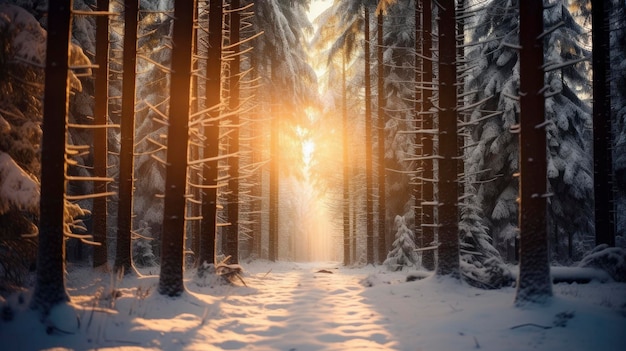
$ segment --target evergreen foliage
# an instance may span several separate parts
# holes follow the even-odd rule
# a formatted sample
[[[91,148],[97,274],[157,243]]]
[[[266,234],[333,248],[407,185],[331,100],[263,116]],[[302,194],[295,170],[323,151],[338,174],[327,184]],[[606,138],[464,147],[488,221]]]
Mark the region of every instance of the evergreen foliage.
[[[418,263],[418,257],[416,251],[415,252],[416,247],[413,233],[406,225],[404,217],[397,215],[394,220],[396,229],[395,239],[392,245],[392,250],[388,253],[387,257],[383,263],[389,270],[394,271],[402,270],[405,267],[417,267]]]
[[[480,205],[477,200],[473,186],[466,186],[466,197],[460,208],[461,218],[459,224],[461,271],[463,278],[471,285],[483,288],[493,289],[502,287],[508,285],[512,279],[498,251],[493,247],[491,238],[488,233],[488,227],[483,224],[484,217]]]
[[[519,67],[517,50],[519,25],[517,10],[517,1],[495,0],[482,10],[472,38],[477,44],[469,53],[470,59],[476,60],[476,67],[468,80],[466,90],[473,92],[470,104],[476,104],[470,119],[472,137],[475,144],[470,151],[470,172],[477,174],[478,188],[477,195],[487,219],[486,223],[498,249],[508,261],[515,261],[515,242],[517,235],[517,204],[518,182],[515,175],[518,170],[518,141],[515,132],[518,123],[519,103],[516,99],[519,87]],[[545,28],[551,28],[563,20],[564,25],[549,33],[544,42],[544,59],[546,63],[546,97],[546,129],[548,140],[548,175],[550,190],[548,225],[555,259],[563,262],[582,257],[583,252],[589,249],[584,240],[591,233],[593,228],[591,203],[593,184],[590,145],[590,108],[579,98],[580,88],[588,89],[588,78],[581,73],[587,71],[587,62],[575,62],[590,55],[582,44],[583,30],[573,19],[567,8],[559,1],[553,1],[544,12]]]

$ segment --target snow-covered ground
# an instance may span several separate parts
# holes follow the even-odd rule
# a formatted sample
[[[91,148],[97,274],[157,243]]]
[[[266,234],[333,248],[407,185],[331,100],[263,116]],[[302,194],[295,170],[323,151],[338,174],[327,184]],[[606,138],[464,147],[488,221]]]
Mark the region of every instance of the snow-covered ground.
[[[14,315],[13,320],[0,322],[0,349],[5,350],[234,350],[419,350],[569,350],[626,350],[626,283],[558,284],[554,286],[555,297],[546,305],[517,308],[513,306],[514,288],[488,291],[476,289],[459,282],[431,277],[420,281],[404,282],[408,272],[387,272],[384,267],[343,268],[337,263],[273,263],[258,261],[244,265],[246,286],[222,286],[207,282],[207,287],[190,278],[186,282],[187,292],[179,298],[171,299],[155,293],[158,276],[128,277],[120,281],[106,274],[96,274],[88,267],[70,267],[68,287],[74,308],[64,307],[53,310],[49,321],[40,324],[37,314],[25,308]],[[14,306],[19,305],[19,295],[7,301]]]

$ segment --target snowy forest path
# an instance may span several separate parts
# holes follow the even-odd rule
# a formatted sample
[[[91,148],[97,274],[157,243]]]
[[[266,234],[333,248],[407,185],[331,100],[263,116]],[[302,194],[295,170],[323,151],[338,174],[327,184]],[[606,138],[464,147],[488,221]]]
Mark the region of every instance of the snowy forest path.
[[[232,295],[224,297],[219,306],[219,315],[209,316],[207,322],[210,327],[215,329],[222,340],[208,340],[212,345],[226,349],[245,349],[246,345],[251,344],[271,350],[346,350],[350,349],[383,350],[393,349],[393,336],[383,326],[387,323],[381,323],[382,317],[366,302],[366,298],[361,294],[365,288],[360,282],[363,277],[349,272],[343,273],[336,263],[294,263],[290,270],[285,270],[283,264],[273,268],[269,266],[267,271],[248,272],[244,278],[251,290],[249,295]],[[232,292],[238,294],[241,288],[235,288]]]

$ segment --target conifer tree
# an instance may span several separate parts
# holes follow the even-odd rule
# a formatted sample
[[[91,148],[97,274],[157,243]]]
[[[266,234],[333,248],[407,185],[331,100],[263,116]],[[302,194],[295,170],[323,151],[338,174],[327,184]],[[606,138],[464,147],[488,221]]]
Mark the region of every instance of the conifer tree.
[[[229,225],[225,239],[225,255],[230,257],[230,262],[235,263],[239,263],[239,212],[240,208],[239,203],[239,166],[240,168],[239,156],[240,142],[239,137],[240,121],[239,117],[240,99],[239,85],[240,77],[240,28],[241,21],[240,17],[239,0],[231,0],[229,14],[230,18],[229,33],[230,33],[229,40],[230,48],[234,51],[229,63],[230,76],[229,77],[229,108],[231,115],[232,131],[229,137],[229,152],[232,156],[229,159],[229,186],[228,217]]]
[[[37,261],[37,271],[35,287],[31,302],[31,308],[39,310],[45,317],[55,305],[69,301],[69,296],[65,287],[64,251],[65,175],[66,164],[65,159],[69,86],[68,72],[72,1],[50,4],[48,11],[48,30],[46,52],[43,122],[40,213],[39,228],[39,241]]]
[[[389,270],[395,271],[402,270],[403,267],[413,267],[418,265],[418,258],[415,250],[416,246],[414,240],[414,236],[411,230],[406,225],[404,217],[400,216],[396,216],[394,221],[397,231],[395,235],[395,239],[392,245],[392,249],[388,254],[383,264],[387,266]]]
[[[93,160],[94,176],[103,179],[107,177],[108,161],[107,128],[104,128],[108,121],[108,82],[109,68],[108,64],[109,58],[109,17],[100,15],[96,19],[96,63],[98,67],[96,71],[94,101],[94,124],[100,126],[94,130],[93,139],[94,151]],[[108,261],[107,230],[107,198],[102,196],[93,199],[93,209],[92,213],[93,223],[94,241],[100,244],[93,248],[93,267],[106,266]],[[94,188],[95,193],[106,193],[108,187],[106,182],[96,180]],[[97,11],[109,12],[109,0],[97,0]]]
[[[616,245],[622,247],[626,247],[626,24],[626,3],[622,0],[613,0],[610,2],[612,15],[610,20],[611,26],[610,46],[611,64],[611,92],[612,100],[611,113],[613,122],[614,137],[613,146],[613,158],[617,191],[616,194],[616,212],[617,232]]]
[[[456,278],[460,277],[459,266],[458,205],[458,154],[457,121],[456,52],[456,22],[454,0],[440,2],[439,13],[439,103],[439,152],[440,158],[438,162],[439,174],[438,179],[439,207],[438,214],[440,226],[438,236],[438,258],[436,271],[438,275],[450,276]]]
[[[122,106],[122,115],[120,141],[119,181],[118,192],[119,199],[118,204],[116,247],[115,270],[129,274],[131,270],[131,233],[132,229],[134,165],[135,101],[135,88],[137,45],[137,33],[139,6],[138,0],[131,0],[125,3],[124,20],[124,34]]]
[[[202,216],[199,259],[200,268],[204,264],[215,264],[217,224],[217,192],[218,162],[216,158],[219,153],[219,122],[217,118],[219,114],[219,110],[215,108],[221,101],[221,69],[223,14],[223,0],[211,0],[209,4],[209,26],[206,71],[205,91],[206,95],[205,102],[205,108],[212,108],[208,114],[209,118],[204,128],[204,158],[214,158],[205,163],[203,176],[205,186],[202,191]]]
[[[520,262],[515,301],[518,306],[531,302],[543,302],[552,295],[552,284],[550,275],[548,241],[546,217],[547,171],[546,152],[546,137],[544,129],[545,113],[543,90],[544,85],[543,62],[543,8],[542,1],[521,1],[519,7],[520,35],[520,129],[519,139],[520,147],[520,215],[519,221],[520,235]]]
[[[172,40],[176,49],[172,57],[172,74],[170,88],[170,110],[167,148],[166,189],[164,201],[164,215],[161,263],[161,268],[158,291],[161,295],[178,296],[184,291],[183,276],[183,259],[185,228],[186,190],[188,159],[189,129],[191,75],[194,14],[195,1],[175,0],[174,24]]]

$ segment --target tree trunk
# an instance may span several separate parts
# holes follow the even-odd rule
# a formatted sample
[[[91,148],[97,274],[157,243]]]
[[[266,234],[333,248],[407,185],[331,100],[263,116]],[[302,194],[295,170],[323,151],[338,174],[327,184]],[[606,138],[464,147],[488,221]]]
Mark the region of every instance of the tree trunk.
[[[543,43],[541,36],[543,29],[543,10],[542,1],[519,1],[520,21],[520,133],[519,137],[520,153],[520,203],[519,207],[520,251],[519,274],[515,301],[518,306],[530,302],[541,302],[552,295],[549,261],[548,240],[546,221],[547,160],[546,151],[545,112],[543,89],[544,84],[543,59]]]
[[[93,176],[99,178],[107,178],[108,147],[107,142],[108,129],[106,129],[108,112],[108,86],[109,36],[109,16],[96,16],[96,53],[95,62],[98,67],[95,72],[94,115],[94,123],[97,127],[93,133]],[[108,270],[107,223],[107,197],[101,196],[93,199],[92,217],[94,241],[101,245],[93,247],[93,267],[103,267]],[[108,189],[107,182],[101,181],[94,181],[94,193],[99,194],[106,193]],[[97,0],[97,11],[109,12],[109,0]]]
[[[439,202],[439,209],[438,216],[440,225],[438,239],[438,260],[436,274],[460,278],[459,264],[458,209],[458,154],[457,123],[456,50],[455,5],[453,0],[441,0],[439,11],[439,147],[439,153],[441,157],[439,161],[439,180],[438,184]]]
[[[374,241],[373,243],[374,231],[373,194],[373,147],[372,138],[373,134],[372,129],[371,96],[370,50],[370,29],[369,20],[370,22],[369,8],[365,4],[364,9],[364,62],[365,106],[365,139],[366,185],[366,264],[374,264]]]
[[[183,250],[185,227],[186,190],[188,158],[189,119],[193,32],[193,17],[195,5],[195,1],[183,0],[176,0],[175,3],[172,41],[175,48],[172,55],[172,68],[170,88],[170,107],[167,149],[167,157],[163,221],[161,268],[158,291],[161,295],[178,296],[184,291],[183,276]]]
[[[72,1],[50,4],[48,11],[48,20],[47,49],[45,75],[41,168],[41,188],[37,269],[35,287],[30,307],[36,309],[47,315],[53,306],[70,300],[65,287],[64,252],[64,231],[65,171],[66,167],[65,158],[69,85],[68,78],[68,57],[70,38]]]
[[[239,44],[240,38],[240,25],[239,0],[231,0],[230,7],[230,45],[233,52],[231,60],[229,64],[230,71],[229,84],[229,109],[232,114],[231,121],[233,130],[230,134],[229,148],[229,152],[232,156],[228,158],[229,168],[229,185],[228,218],[230,225],[227,230],[226,245],[226,255],[231,256],[230,263],[238,263],[239,259],[238,255],[239,209],[239,125],[239,98],[240,48]]]
[[[419,157],[423,154],[422,143],[419,132],[422,128],[422,110],[423,106],[422,97],[422,91],[419,87],[422,83],[423,77],[421,68],[422,60],[419,55],[424,55],[422,44],[423,38],[422,10],[421,5],[422,1],[415,0],[415,47],[414,72],[415,76],[414,97],[415,101],[414,110],[414,129],[416,133],[414,142],[415,146],[415,155]],[[422,226],[422,209],[421,205],[423,181],[421,179],[423,176],[423,170],[419,161],[415,163],[414,186],[413,192],[414,194],[414,235],[416,247],[423,247]]]
[[[223,16],[223,0],[210,0],[209,8],[208,43],[206,66],[205,99],[205,108],[216,107],[221,101],[221,63]],[[215,258],[217,231],[217,194],[218,160],[214,159],[205,163],[203,174],[205,187],[202,192],[202,217],[200,242],[199,267],[204,263],[215,264]],[[219,153],[219,123],[217,119],[219,115],[219,109],[213,109],[208,114],[209,121],[205,124],[203,133],[205,137],[204,158],[216,158]]]
[[[432,0],[424,0],[422,3],[422,10],[423,40],[422,49],[423,53],[426,58],[422,60],[422,72],[423,76],[421,84],[423,85],[422,92],[422,130],[425,131],[417,136],[421,138],[422,150],[422,160],[421,164],[423,181],[422,182],[422,199],[420,204],[422,212],[421,224],[422,228],[422,244],[427,247],[433,245],[435,238],[435,228],[434,223],[435,211],[435,207],[423,202],[432,202],[434,199],[434,188],[433,184],[434,170],[432,157],[434,152],[432,133],[430,131],[434,128],[432,108],[432,93],[427,84],[432,86],[433,79],[432,60],[429,59],[432,57]],[[435,266],[435,261],[434,250],[427,250],[422,253],[422,265],[425,269],[434,270]]]
[[[609,17],[610,5],[608,0],[592,0],[592,20],[593,84],[593,115],[594,185],[596,245],[605,244],[615,247],[615,210],[614,203],[613,182],[611,114],[611,100],[609,76],[610,72],[610,24]]]
[[[279,143],[278,139],[279,133],[279,120],[278,95],[277,84],[272,84],[271,99],[270,107],[272,119],[271,123],[270,150],[271,163],[269,191],[269,224],[268,247],[268,257],[270,261],[276,261],[278,258],[278,238],[279,184]],[[277,81],[277,75],[278,63],[276,57],[271,57],[271,82]]]
[[[275,111],[272,113],[271,132],[271,153],[270,190],[270,197],[269,202],[270,206],[269,217],[269,238],[268,257],[270,261],[278,261],[278,227],[279,195],[279,143],[278,139],[279,131],[279,124],[277,111],[278,109],[275,103],[271,109]]]
[[[347,99],[346,70],[346,54],[343,52],[342,59],[342,109],[343,137],[343,241],[343,262],[344,266],[348,266],[350,263],[350,187],[349,174],[350,170],[348,133]]]
[[[201,216],[201,188],[196,186],[202,182],[202,167],[196,167],[189,168],[189,178],[190,182],[187,186],[189,194],[193,200],[187,204],[188,217],[193,218],[187,221],[185,251],[189,250],[191,255],[185,255],[185,265],[194,267],[198,262],[198,255],[200,251],[200,239],[201,223],[199,219]],[[190,116],[196,115],[200,109],[199,102],[199,74],[193,74],[191,80],[191,89]],[[193,61],[191,70],[199,73],[199,47],[200,41],[199,34],[199,30],[194,30],[192,40],[192,53]],[[189,142],[189,160],[198,160],[201,156],[200,142]],[[200,27],[199,12],[198,6],[194,6],[194,11],[193,20]]]
[[[139,5],[138,0],[130,0],[125,2],[124,26],[123,63],[122,102],[122,114],[120,130],[120,141],[118,201],[118,220],[115,271],[122,271],[127,275],[131,270],[132,243],[131,238],[133,209],[132,202],[133,194],[134,160],[135,105],[135,91],[138,13]]]
[[[378,186],[379,190],[378,223],[378,263],[382,264],[387,255],[386,232],[386,188],[385,145],[385,126],[386,122],[385,115],[385,109],[384,74],[383,49],[384,19],[382,11],[377,14],[377,71],[378,75],[377,80],[377,97],[378,141]]]

